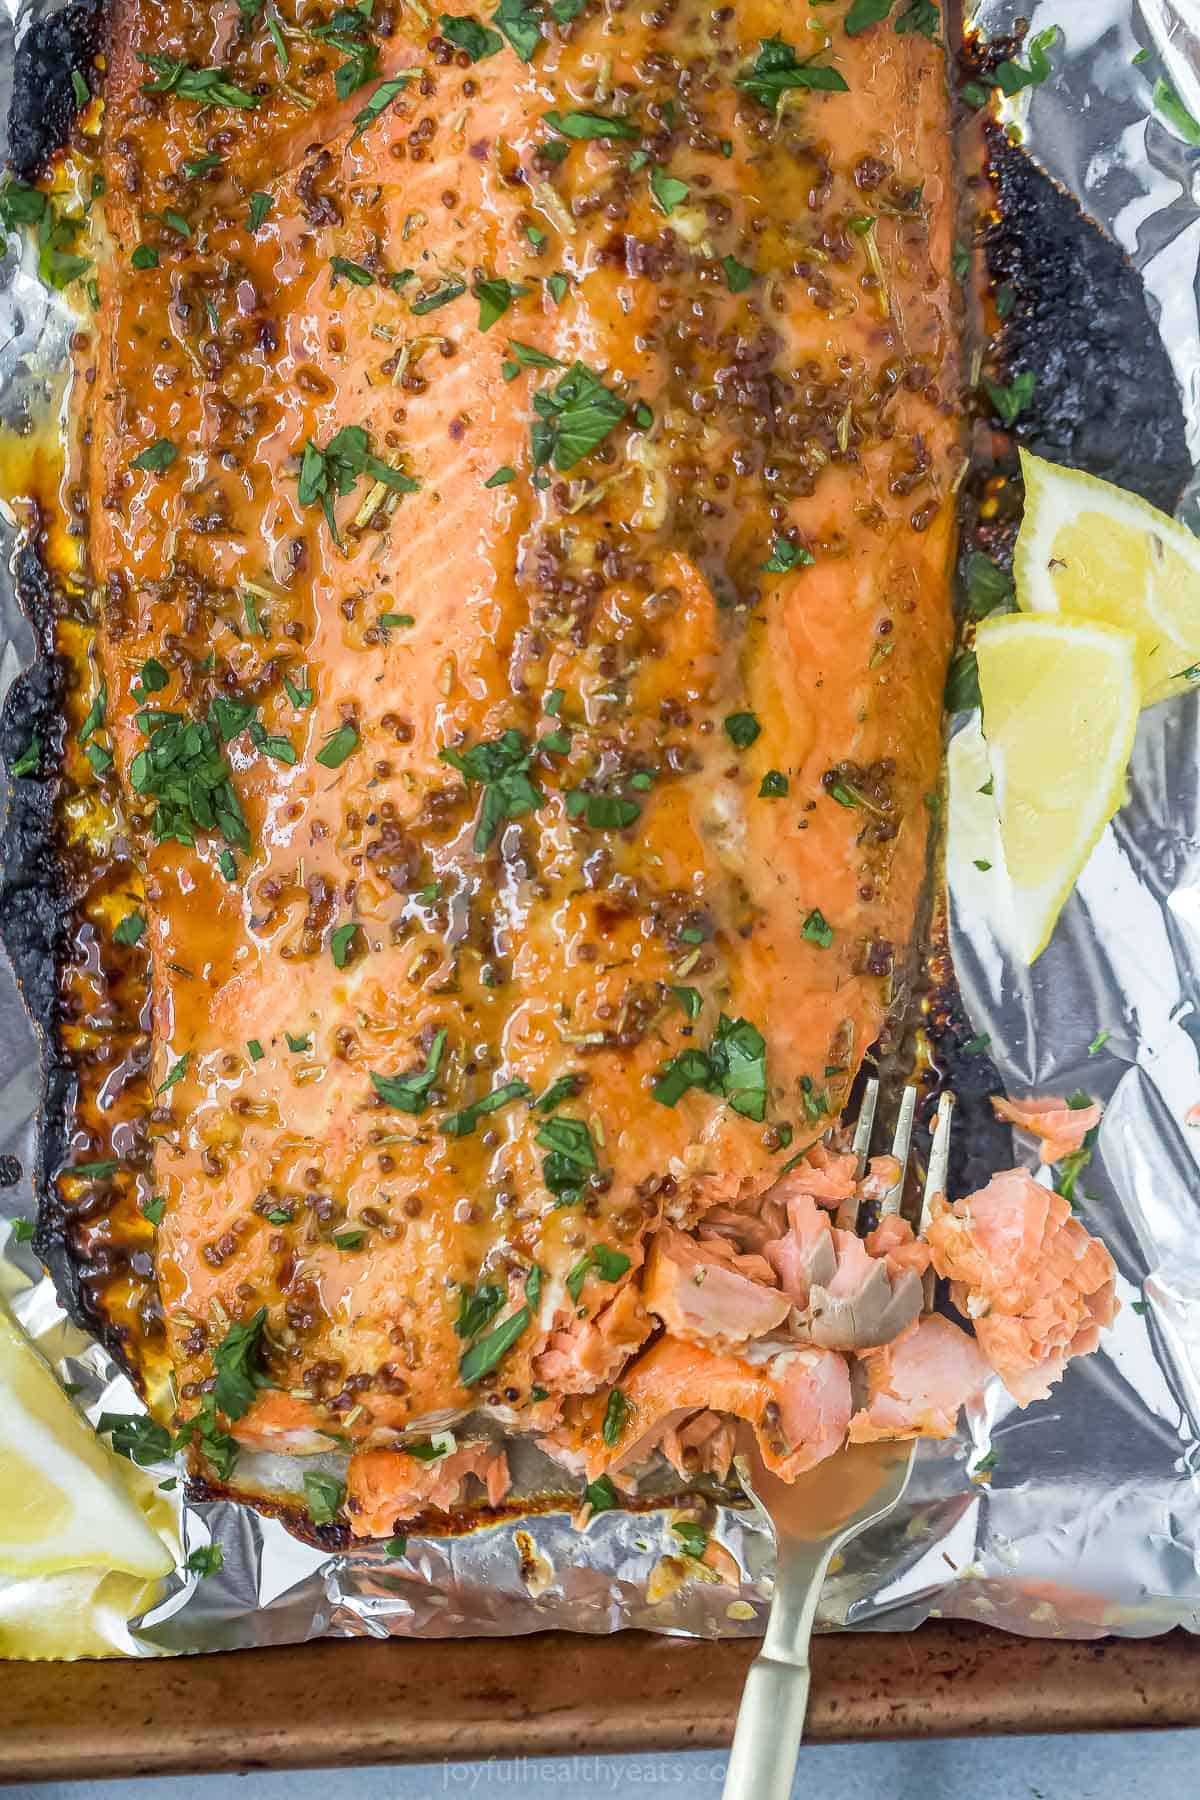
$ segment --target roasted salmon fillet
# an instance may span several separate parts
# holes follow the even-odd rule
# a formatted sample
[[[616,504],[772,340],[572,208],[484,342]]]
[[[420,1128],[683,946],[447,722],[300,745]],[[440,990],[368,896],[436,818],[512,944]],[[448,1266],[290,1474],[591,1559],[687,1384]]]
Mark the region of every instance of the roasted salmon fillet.
[[[467,1415],[539,1440],[591,1478],[650,1449],[727,1462],[726,1411],[760,1423],[774,1466],[798,1471],[845,1438],[855,1355],[875,1355],[858,1417],[893,1430],[922,1359],[883,1347],[919,1327],[921,1260],[894,1230],[875,1256],[828,1223],[852,1160],[823,1144],[887,1015],[913,932],[939,764],[956,490],[964,470],[949,97],[935,10],[908,7],[852,33],[841,9],[531,0],[432,15],[414,1],[220,6],[114,0],[93,219],[98,311],[75,345],[77,446],[103,677],[91,738],[108,756],[144,875],[155,1098],[150,1115],[157,1282],[180,1431],[206,1475],[230,1482],[240,1450],[350,1455],[344,1477],[325,1475],[314,1518],[381,1535],[418,1505],[508,1485],[502,1455],[445,1430]],[[977,1385],[974,1359],[960,1383],[939,1376],[937,1418]]]

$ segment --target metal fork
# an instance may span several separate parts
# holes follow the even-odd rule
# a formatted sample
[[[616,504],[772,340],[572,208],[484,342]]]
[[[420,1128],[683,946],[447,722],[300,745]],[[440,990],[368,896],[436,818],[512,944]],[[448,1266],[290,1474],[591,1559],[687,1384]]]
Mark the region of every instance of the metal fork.
[[[916,1448],[912,1441],[849,1445],[789,1484],[767,1470],[752,1432],[746,1431],[736,1465],[743,1487],[776,1536],[775,1588],[762,1648],[749,1671],[739,1710],[723,1794],[725,1800],[789,1800],[804,1725],[810,1684],[809,1647],[822,1587],[832,1559],[851,1540],[896,1507],[908,1484]],[[954,1096],[947,1090],[940,1095],[919,1224],[924,1229],[932,1196],[945,1187]],[[917,1100],[916,1087],[905,1088],[892,1146],[901,1170],[880,1205],[883,1212],[900,1210]],[[878,1081],[867,1084],[852,1146],[858,1157],[859,1179],[865,1173],[879,1095]],[[850,1230],[858,1227],[860,1207],[857,1200],[840,1210],[837,1223]]]

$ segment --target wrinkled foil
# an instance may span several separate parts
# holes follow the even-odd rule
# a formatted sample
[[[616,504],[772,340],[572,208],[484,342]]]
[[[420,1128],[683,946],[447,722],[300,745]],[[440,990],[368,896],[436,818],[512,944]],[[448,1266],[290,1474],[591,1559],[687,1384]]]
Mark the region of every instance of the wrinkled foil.
[[[1006,953],[1004,922],[972,864],[975,819],[956,801],[980,754],[977,725],[961,730],[952,748],[949,865],[952,953],[966,1007],[1011,1092],[1087,1089],[1107,1101],[1097,1154],[1085,1178],[1084,1218],[1116,1256],[1122,1312],[1097,1353],[1073,1365],[1049,1399],[1020,1411],[995,1382],[952,1441],[920,1444],[912,1483],[899,1510],[852,1545],[822,1594],[823,1628],[910,1629],[931,1616],[974,1619],[1030,1635],[1152,1635],[1178,1625],[1200,1632],[1200,1134],[1183,1124],[1200,1091],[1200,695],[1145,713],[1130,774],[1130,798],[1098,845],[1048,949],[1031,972]],[[111,1650],[138,1656],[296,1642],[319,1636],[505,1636],[554,1627],[599,1634],[629,1627],[708,1637],[761,1634],[772,1587],[772,1539],[748,1508],[700,1500],[694,1507],[738,1565],[737,1585],[702,1580],[671,1554],[670,1511],[608,1512],[577,1533],[565,1506],[456,1537],[413,1537],[399,1560],[374,1547],[332,1556],[295,1540],[275,1521],[234,1503],[176,1501],[183,1552],[219,1542],[224,1567],[204,1580],[177,1571],[152,1609],[128,1625],[111,1620]],[[1027,146],[1123,248],[1139,270],[1183,395],[1192,461],[1200,465],[1200,159],[1152,109],[1151,88],[1160,71],[1200,117],[1200,0],[1049,0],[1033,9],[1031,31],[1062,25],[1053,80],[1017,104]],[[91,1417],[137,1405],[131,1386],[102,1348],[66,1322],[50,1281],[5,1223],[34,1210],[27,1176],[0,1194],[0,1288]],[[0,270],[0,410],[9,418],[28,391],[51,393],[69,322],[11,248]],[[40,1086],[37,1044],[7,967],[0,963],[0,1148],[30,1170]],[[32,654],[32,638],[0,571],[0,698]],[[0,105],[7,114],[15,34],[56,0],[0,0]],[[985,36],[1010,31],[1023,8],[986,0],[975,17]],[[1182,515],[1200,523],[1200,473]]]

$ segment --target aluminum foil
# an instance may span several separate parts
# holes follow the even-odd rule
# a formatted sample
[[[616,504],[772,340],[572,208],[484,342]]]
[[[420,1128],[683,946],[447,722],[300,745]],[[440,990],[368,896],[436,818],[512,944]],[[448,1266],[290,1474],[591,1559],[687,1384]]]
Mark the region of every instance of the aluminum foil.
[[[931,1615],[973,1618],[1031,1635],[1151,1635],[1178,1625],[1200,1631],[1200,1134],[1183,1123],[1200,1090],[1200,695],[1145,713],[1131,770],[1130,798],[1097,848],[1050,946],[1031,973],[1006,953],[1005,922],[972,864],[981,821],[962,801],[981,751],[977,724],[960,731],[951,750],[950,871],[952,952],[966,1006],[1012,1092],[1088,1089],[1108,1102],[1095,1159],[1086,1176],[1085,1220],[1117,1257],[1122,1313],[1097,1354],[1073,1365],[1050,1399],[1020,1412],[995,1383],[953,1441],[922,1444],[902,1508],[854,1544],[822,1596],[822,1627],[910,1629]],[[596,1633],[630,1627],[703,1636],[760,1634],[771,1593],[772,1542],[747,1508],[696,1502],[739,1571],[729,1582],[702,1581],[670,1555],[669,1510],[603,1513],[580,1535],[565,1508],[451,1538],[413,1538],[399,1561],[374,1548],[333,1557],[296,1541],[277,1523],[233,1503],[180,1503],[177,1523],[184,1552],[217,1541],[225,1552],[221,1573],[201,1580],[179,1572],[141,1619],[107,1622],[111,1650],[143,1655],[295,1642],[323,1635],[508,1635],[554,1627]],[[1031,30],[1062,26],[1052,80],[1018,103],[1027,146],[1124,248],[1140,272],[1183,393],[1192,459],[1200,465],[1200,158],[1152,108],[1152,85],[1161,73],[1200,117],[1200,0],[1047,0],[1033,10]],[[26,1177],[0,1193],[0,1287],[91,1416],[135,1405],[130,1385],[101,1348],[66,1323],[50,1282],[5,1222],[33,1214]],[[52,396],[66,319],[11,250],[0,270],[0,409],[7,417],[27,390]],[[37,1045],[6,966],[0,966],[0,1149],[30,1169],[39,1082]],[[0,698],[33,650],[9,580],[0,579]],[[55,0],[0,0],[0,103],[6,113],[15,32]],[[976,18],[986,36],[1011,30],[1022,8],[985,0]],[[0,1581],[0,1615],[12,1594]]]

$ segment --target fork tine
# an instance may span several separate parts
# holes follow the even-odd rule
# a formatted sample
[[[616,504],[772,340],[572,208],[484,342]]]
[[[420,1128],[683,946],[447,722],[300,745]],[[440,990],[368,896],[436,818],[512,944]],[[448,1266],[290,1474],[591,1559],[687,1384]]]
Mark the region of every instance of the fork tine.
[[[880,1094],[880,1081],[871,1077],[864,1086],[861,1106],[850,1147],[855,1158],[855,1180],[860,1182],[867,1170],[869,1150]],[[861,1201],[856,1191],[853,1195],[842,1201],[835,1216],[835,1223],[838,1228],[852,1232],[856,1230]]]
[[[944,1192],[948,1174],[951,1127],[956,1098],[950,1089],[944,1089],[938,1100],[928,1166],[923,1190],[921,1211],[918,1226],[918,1235],[924,1236],[930,1220],[931,1203],[936,1194]],[[925,1312],[933,1309],[936,1290],[936,1279],[933,1269],[929,1267],[923,1277],[923,1303]]]
[[[880,1217],[899,1212],[905,1183],[918,1095],[916,1085],[909,1084],[904,1089],[892,1145],[892,1153],[899,1165],[896,1179],[886,1192],[880,1202]]]

